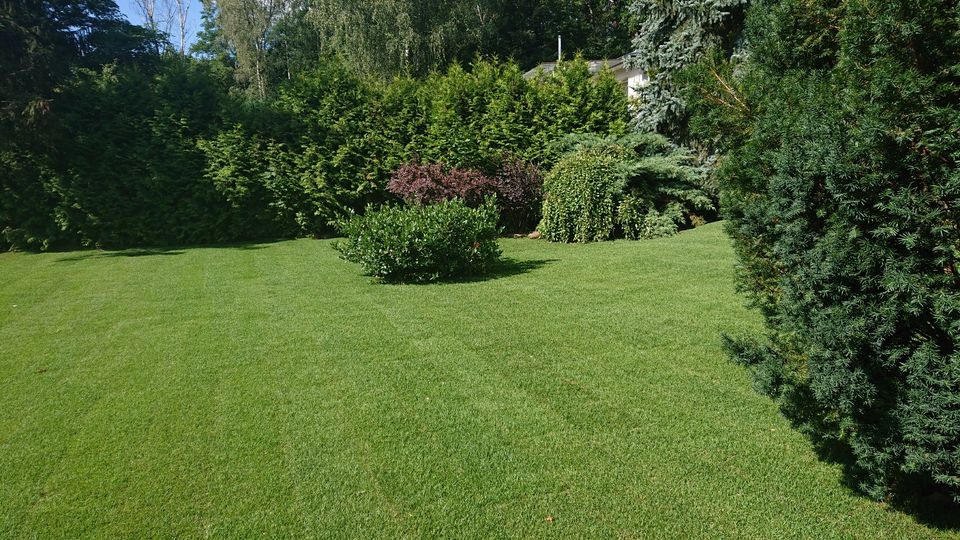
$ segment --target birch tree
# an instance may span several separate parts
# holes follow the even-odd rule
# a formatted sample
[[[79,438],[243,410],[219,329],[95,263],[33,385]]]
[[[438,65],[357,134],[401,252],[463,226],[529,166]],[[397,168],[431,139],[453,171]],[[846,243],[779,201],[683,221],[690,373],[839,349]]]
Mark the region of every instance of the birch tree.
[[[235,74],[239,83],[247,88],[248,92],[262,99],[266,97],[268,88],[267,73],[267,58],[271,31],[278,20],[285,12],[288,6],[287,0],[219,0],[217,4],[220,24],[227,39],[236,50],[237,65]]]
[[[176,19],[178,25],[179,35],[179,51],[181,55],[186,55],[186,45],[188,29],[188,19],[190,7],[190,0],[174,0],[175,5]]]
[[[328,52],[341,54],[362,71],[384,75],[406,71],[420,73],[463,56],[465,51],[476,51],[483,33],[492,29],[498,12],[496,2],[488,0],[386,0],[375,2],[358,2],[354,0],[315,0],[307,16],[321,34]]]

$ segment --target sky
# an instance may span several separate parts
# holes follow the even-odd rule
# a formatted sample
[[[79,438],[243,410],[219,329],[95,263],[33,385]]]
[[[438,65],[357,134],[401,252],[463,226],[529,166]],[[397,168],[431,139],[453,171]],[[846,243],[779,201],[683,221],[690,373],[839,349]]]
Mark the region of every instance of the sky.
[[[189,8],[187,30],[188,38],[187,40],[188,46],[195,41],[197,32],[201,29],[201,14],[202,8],[200,0],[190,0],[191,3]],[[124,16],[133,23],[142,25],[144,21],[137,4],[136,0],[116,0],[117,4]],[[179,32],[177,24],[175,20],[171,27],[171,41],[178,45],[179,42]],[[161,4],[161,1],[157,0],[157,4]]]

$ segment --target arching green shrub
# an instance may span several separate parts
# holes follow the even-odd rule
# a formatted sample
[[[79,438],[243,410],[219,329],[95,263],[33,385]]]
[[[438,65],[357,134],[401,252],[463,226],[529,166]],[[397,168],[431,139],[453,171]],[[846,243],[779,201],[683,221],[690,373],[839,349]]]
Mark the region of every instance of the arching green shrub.
[[[675,145],[660,135],[636,133],[624,136],[603,136],[592,133],[567,135],[551,144],[550,154],[561,159],[545,180],[543,215],[540,231],[547,240],[583,242],[606,240],[616,233],[616,225],[627,239],[656,238],[675,234],[681,226],[691,226],[702,219],[697,213],[714,212],[713,201],[699,184],[701,172],[694,164],[689,150]]]
[[[624,187],[625,177],[620,160],[609,152],[592,149],[573,154],[560,160],[544,180],[543,218],[539,230],[546,240],[564,242],[586,242],[608,240],[614,232],[614,214],[616,202]]]

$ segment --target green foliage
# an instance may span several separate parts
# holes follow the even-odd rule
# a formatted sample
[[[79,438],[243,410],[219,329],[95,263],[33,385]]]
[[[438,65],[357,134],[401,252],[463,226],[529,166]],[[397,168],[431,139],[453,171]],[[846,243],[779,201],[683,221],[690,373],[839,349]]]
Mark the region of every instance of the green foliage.
[[[456,59],[466,59],[474,53],[489,20],[495,15],[494,2],[486,1],[475,2],[436,0],[383,0],[379,2],[358,2],[350,0],[315,0],[309,15],[311,21],[330,49],[338,52],[364,73],[386,76],[407,72],[422,74]]]
[[[544,217],[539,231],[549,240],[584,242],[609,239],[614,233],[614,225],[619,225],[625,237],[632,239],[661,237],[675,233],[681,225],[694,225],[696,220],[714,211],[713,200],[698,185],[702,172],[695,166],[688,150],[674,146],[662,135],[633,133],[622,137],[587,134],[574,134],[562,138],[551,145],[551,155],[563,156],[544,182]]]
[[[605,136],[620,136],[628,133],[630,117],[627,97],[621,85],[609,69],[604,68],[595,76],[591,76],[588,64],[579,57],[572,61],[560,63],[548,76],[535,77],[529,99],[533,109],[533,150],[536,154],[531,159],[539,158],[542,164],[551,165],[549,148],[559,139],[570,134],[586,134],[593,133]]]
[[[272,237],[301,235],[312,231],[316,220],[333,220],[337,214],[328,208],[334,204],[329,193],[316,187],[319,176],[311,175],[311,163],[303,163],[302,154],[289,152],[284,145],[272,141],[264,142],[255,135],[249,136],[239,127],[219,133],[214,139],[198,141],[198,145],[206,156],[206,171],[204,176],[231,207],[232,213],[245,218],[234,224],[231,233],[243,238]]]
[[[426,130],[417,141],[417,152],[425,161],[445,163],[452,166],[481,169],[491,171],[502,152],[520,154],[531,149],[531,137],[536,128],[532,121],[532,111],[526,98],[531,90],[516,64],[501,64],[479,61],[468,71],[454,64],[446,73],[434,73],[424,82],[421,92],[427,123]]]
[[[478,57],[512,59],[525,69],[556,58],[556,36],[563,35],[565,56],[570,59],[579,52],[591,58],[616,58],[630,49],[630,33],[633,27],[626,0],[592,0],[577,2],[554,0],[522,0],[516,3],[499,0],[383,0],[376,2],[358,2],[351,0],[226,0],[204,1],[203,27],[193,51],[233,67],[239,89],[261,100],[271,95],[281,80],[296,78],[333,57],[343,59],[353,72],[384,81],[407,75],[421,77],[435,71],[474,61]]]
[[[234,73],[239,86],[251,96],[261,99],[265,99],[272,86],[269,76],[268,52],[272,34],[278,22],[290,13],[291,0],[217,0],[215,13],[220,31],[234,53],[235,67]],[[217,39],[217,34],[209,35],[212,29],[208,28],[208,38]]]
[[[366,274],[391,282],[424,282],[448,278],[480,275],[490,270],[499,258],[501,252],[497,242],[498,232],[495,199],[491,197],[479,208],[471,208],[458,199],[423,206],[368,208],[366,213],[339,222],[340,231],[348,238],[337,243],[336,248],[346,260],[358,263]]]
[[[614,212],[617,198],[623,191],[626,180],[621,162],[617,157],[604,150],[591,149],[578,152],[561,159],[545,177],[544,186],[543,215],[539,230],[546,240],[561,242],[589,242],[608,240],[614,233]]]
[[[643,223],[646,216],[650,210],[642,198],[630,195],[625,195],[618,205],[616,211],[617,224],[620,226],[625,238],[632,240],[637,240],[642,239],[644,230]]]
[[[453,65],[445,74],[434,74],[425,81],[421,94],[427,122],[426,132],[416,140],[416,151],[425,161],[440,162],[455,166],[480,169],[493,175],[505,152],[537,164],[549,164],[548,144],[566,133],[595,132],[605,134],[624,134],[627,130],[629,115],[626,96],[613,74],[605,70],[595,77],[590,74],[588,65],[581,57],[562,64],[547,76],[526,80],[516,64],[481,61],[474,63],[469,71]]]
[[[217,125],[224,87],[202,66],[188,60],[171,57],[150,71],[111,64],[98,70],[79,69],[58,91],[57,107],[47,118],[43,140],[19,139],[6,141],[5,157],[13,174],[0,177],[2,189],[11,193],[10,204],[0,206],[0,228],[16,232],[16,248],[42,249],[80,244],[114,246],[235,239],[217,234],[227,209],[203,180],[203,158],[194,141]]]
[[[740,284],[767,317],[768,340],[740,339],[728,343],[733,356],[753,372],[759,389],[777,399],[784,413],[819,443],[849,451],[851,481],[877,500],[909,494],[915,488],[948,492],[960,501],[960,224],[959,129],[960,17],[955,2],[880,0],[783,0],[752,9],[747,20],[751,49],[745,65],[713,61],[700,70],[702,102],[696,105],[701,126],[730,132],[709,134],[728,148],[720,170],[726,218],[742,265]]]
[[[637,89],[641,105],[638,109],[637,123],[641,130],[661,132],[684,142],[697,136],[696,132],[688,132],[685,125],[685,104],[681,91],[684,85],[677,78],[687,67],[693,65],[708,53],[722,51],[727,58],[737,50],[743,25],[743,16],[751,0],[633,0],[630,8],[638,26],[630,62],[650,75],[650,83]]]
[[[0,71],[5,75],[0,80],[0,131],[9,132],[29,126],[36,129],[50,111],[57,90],[75,67],[95,69],[104,64],[115,62],[149,61],[148,52],[158,50],[159,37],[141,28],[131,25],[124,20],[113,0],[48,0],[43,2],[29,2],[7,1],[0,5]]]
[[[516,0],[511,2],[499,1],[496,30],[488,35],[481,48],[483,52],[496,54],[504,58],[514,58],[522,67],[532,67],[543,61],[556,59],[556,37],[562,35],[564,58],[571,58],[577,54],[590,58],[618,58],[631,49],[631,38],[636,28],[634,19],[629,9],[630,0],[582,0],[575,2],[564,0]]]
[[[64,234],[59,225],[56,198],[45,181],[48,173],[45,161],[28,151],[20,149],[11,149],[0,152],[0,170],[4,170],[0,185],[0,248],[17,250],[34,249],[47,249],[59,245],[64,239]]]
[[[387,79],[400,74],[424,75],[433,70],[443,70],[452,64],[471,62],[478,55],[514,59],[525,69],[556,58],[556,37],[561,34],[568,59],[578,52],[592,58],[617,58],[629,50],[632,23],[625,0],[590,0],[575,2],[556,0],[524,0],[509,2],[493,0],[383,0],[376,2],[357,2],[353,0],[317,0],[311,3],[307,18],[324,50],[342,56],[360,73]]]
[[[202,4],[201,19],[201,27],[197,32],[196,38],[190,49],[190,53],[201,57],[227,68],[235,67],[236,61],[236,54],[219,23],[219,10],[216,2],[212,0],[201,0]]]
[[[546,150],[546,135],[569,129],[594,129],[604,134],[621,133],[627,128],[627,100],[610,72],[591,79],[585,62],[579,59],[565,64],[554,74],[527,82],[515,64],[478,61],[469,71],[454,65],[446,74],[435,73],[422,82],[403,77],[386,84],[361,78],[337,62],[329,62],[281,87],[274,103],[278,115],[271,122],[246,122],[247,126],[200,145],[207,157],[207,175],[237,211],[259,216],[246,224],[262,234],[323,234],[331,221],[349,210],[360,211],[368,204],[386,201],[388,178],[406,162],[417,158],[455,167],[481,170],[495,180],[490,189],[502,195],[510,227],[528,227],[539,206],[539,177],[525,167],[513,167],[512,174],[504,174],[506,156],[518,156],[534,162],[549,163],[556,157]]]
[[[675,203],[668,206],[662,213],[649,205],[644,199],[635,195],[629,194],[622,199],[617,207],[617,222],[623,232],[625,238],[635,240],[659,238],[672,236],[678,232],[678,224],[683,222],[683,215],[680,205]]]
[[[570,62],[555,74],[528,82],[515,65],[480,61],[467,70],[456,67],[422,81],[402,77],[386,83],[361,77],[337,61],[328,61],[278,87],[269,101],[249,100],[228,93],[230,78],[224,63],[161,56],[149,67],[113,63],[97,70],[79,69],[60,88],[55,112],[46,118],[48,135],[3,139],[0,154],[10,173],[0,178],[0,190],[11,194],[0,201],[0,227],[4,248],[45,249],[75,245],[123,246],[228,241],[272,237],[327,234],[338,217],[392,199],[386,188],[391,174],[403,164],[425,156],[442,163],[480,170],[494,180],[493,192],[503,195],[504,216],[511,227],[529,228],[539,213],[539,177],[529,165],[504,168],[510,156],[535,164],[551,163],[555,156],[547,152],[544,135],[582,125],[606,134],[624,131],[628,112],[625,98],[609,74],[591,80],[583,61]]]

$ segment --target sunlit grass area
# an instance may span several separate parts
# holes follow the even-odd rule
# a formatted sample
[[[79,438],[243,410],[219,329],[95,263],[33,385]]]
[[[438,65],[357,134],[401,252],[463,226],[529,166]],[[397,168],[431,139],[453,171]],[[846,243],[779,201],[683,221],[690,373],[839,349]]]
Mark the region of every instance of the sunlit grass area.
[[[773,403],[752,391],[747,374],[726,359],[720,347],[720,333],[757,332],[761,323],[734,292],[732,251],[718,223],[661,240],[568,246],[528,240],[502,240],[506,262],[491,278],[420,286],[377,284],[337,257],[329,241],[303,240],[254,245],[153,250],[0,255],[0,537],[215,537],[701,537],[920,538],[947,535],[845,489],[837,466],[819,461],[807,441],[779,416]]]

